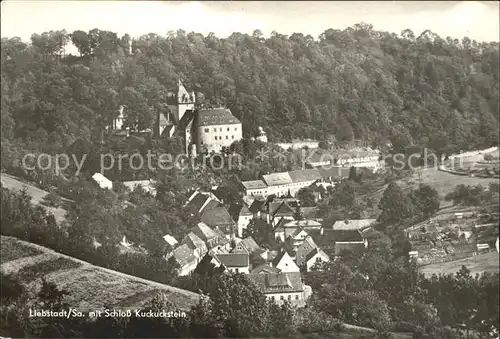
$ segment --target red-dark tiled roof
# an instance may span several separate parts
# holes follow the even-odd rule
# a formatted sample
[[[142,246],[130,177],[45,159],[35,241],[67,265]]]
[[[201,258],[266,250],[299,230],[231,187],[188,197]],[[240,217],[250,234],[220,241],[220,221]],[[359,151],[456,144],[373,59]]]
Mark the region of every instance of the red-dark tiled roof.
[[[202,109],[198,110],[197,117],[196,125],[199,126],[224,125],[235,124],[242,124],[236,117],[235,118],[229,109],[225,108],[217,108],[215,109]]]
[[[229,268],[230,267],[245,267],[249,266],[249,255],[244,253],[230,253],[226,254],[216,254],[217,259],[225,266]]]
[[[215,207],[217,208],[204,209],[201,217],[201,221],[210,227],[214,228],[218,226],[223,226],[234,225],[234,221],[229,214],[227,210],[223,207]]]

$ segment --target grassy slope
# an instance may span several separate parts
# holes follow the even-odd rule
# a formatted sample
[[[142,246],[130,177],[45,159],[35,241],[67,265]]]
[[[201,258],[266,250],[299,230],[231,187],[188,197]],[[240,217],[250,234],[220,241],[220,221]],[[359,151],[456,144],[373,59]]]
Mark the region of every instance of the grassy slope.
[[[41,246],[22,241],[12,237],[1,236],[1,272],[19,277],[22,283],[26,285],[28,292],[33,298],[40,286],[42,276],[48,281],[56,283],[58,287],[66,289],[70,292],[68,299],[69,304],[79,310],[85,310],[96,309],[110,306],[124,308],[130,308],[141,307],[151,300],[157,293],[164,293],[169,301],[173,303],[176,309],[189,310],[191,306],[197,303],[200,296],[192,292],[146,280],[111,270],[95,266],[85,262],[56,252]]]
[[[24,182],[17,178],[10,175],[4,173],[0,173],[1,182],[2,186],[9,189],[13,191],[18,191],[26,188],[27,195],[28,193],[32,198],[32,202],[35,204],[40,204],[48,193],[48,192],[40,189],[31,184]],[[65,220],[66,210],[60,207],[58,208],[50,207],[43,205],[47,210],[53,213],[56,220],[59,223]],[[68,200],[63,198],[63,201],[68,201]]]

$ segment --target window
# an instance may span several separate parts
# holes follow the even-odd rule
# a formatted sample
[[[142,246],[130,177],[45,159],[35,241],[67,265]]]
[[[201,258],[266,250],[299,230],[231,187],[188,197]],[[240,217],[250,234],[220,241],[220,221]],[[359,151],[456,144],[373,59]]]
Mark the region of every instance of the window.
[[[220,132],[222,132],[222,128],[220,128]]]
[[[237,127],[236,126],[234,130],[237,131]]]
[[[236,273],[239,273],[239,269],[237,267],[235,270]]]
[[[205,133],[208,133],[209,131],[208,127],[207,129],[206,127],[204,130]]]
[[[228,131],[231,129],[228,127],[227,130]]]
[[[284,300],[284,296],[280,296],[280,300]]]
[[[296,295],[295,298],[295,300],[299,300],[299,295]]]
[[[214,132],[218,131],[216,130],[218,129],[214,128]]]
[[[230,137],[226,136],[226,140],[227,139]]]
[[[202,146],[204,144],[202,140],[200,143]]]
[[[271,298],[274,302],[275,299],[275,296],[271,296]]]
[[[289,295],[288,298],[289,301],[291,301],[291,295]]]
[[[214,140],[217,140],[217,136],[214,136]]]
[[[230,136],[233,138],[231,139],[234,139],[234,135]]]

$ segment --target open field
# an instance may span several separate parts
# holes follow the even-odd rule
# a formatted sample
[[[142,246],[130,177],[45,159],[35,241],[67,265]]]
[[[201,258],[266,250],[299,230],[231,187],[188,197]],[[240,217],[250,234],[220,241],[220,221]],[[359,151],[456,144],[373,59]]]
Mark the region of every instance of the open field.
[[[40,189],[30,184],[22,182],[20,179],[4,173],[0,173],[1,182],[2,186],[16,192],[23,189],[26,189],[27,194],[32,197],[32,203],[36,204],[40,204],[48,193],[48,192]],[[62,208],[49,207],[42,204],[45,208],[53,214],[57,222],[60,223],[65,220],[66,210]],[[62,198],[62,201],[69,202],[69,200]]]
[[[41,246],[22,241],[12,237],[1,236],[1,271],[6,274],[15,276],[26,286],[31,299],[34,299],[41,285],[41,278],[44,277],[47,281],[55,283],[59,288],[67,289],[70,293],[67,297],[67,301],[71,307],[83,311],[108,307],[131,308],[143,307],[154,297],[160,293],[165,294],[168,300],[172,303],[176,310],[188,310],[199,301],[200,296],[195,293],[170,286],[157,283],[111,270],[95,266],[83,261],[61,254]]]
[[[411,177],[397,183],[403,186],[413,186],[416,188],[421,183],[429,185],[438,191],[439,194],[443,200],[445,195],[453,190],[455,186],[462,184],[471,186],[480,184],[486,187],[492,182],[499,182],[499,179],[489,178],[482,178],[463,176],[456,175],[441,171],[435,168],[425,168],[414,172]]]
[[[453,274],[459,271],[464,264],[471,272],[472,275],[485,272],[495,273],[499,273],[499,255],[497,251],[487,253],[476,255],[476,256],[458,260],[442,263],[426,265],[421,267],[419,270],[427,276],[443,274]]]

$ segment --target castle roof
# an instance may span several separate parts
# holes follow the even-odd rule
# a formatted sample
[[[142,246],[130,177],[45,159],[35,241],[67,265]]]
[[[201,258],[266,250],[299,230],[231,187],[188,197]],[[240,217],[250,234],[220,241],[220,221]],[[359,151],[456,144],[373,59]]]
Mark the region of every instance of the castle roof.
[[[214,108],[212,109],[202,109],[198,110],[197,118],[197,126],[204,126],[221,125],[238,124],[242,124],[237,118],[233,116],[232,112],[227,108]]]

